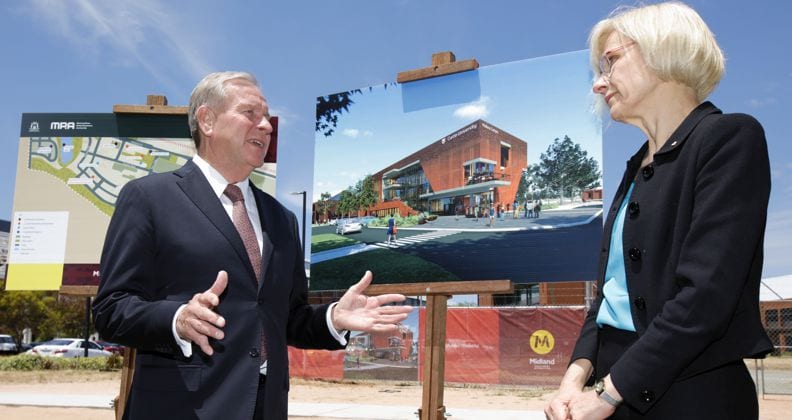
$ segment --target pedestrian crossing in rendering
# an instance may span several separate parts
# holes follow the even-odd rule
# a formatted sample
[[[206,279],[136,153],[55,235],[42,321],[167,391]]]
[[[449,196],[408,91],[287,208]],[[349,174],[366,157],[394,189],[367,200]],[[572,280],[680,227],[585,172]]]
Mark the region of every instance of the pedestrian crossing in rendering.
[[[461,230],[439,230],[433,231],[416,235],[409,236],[402,238],[398,238],[389,243],[385,241],[370,244],[374,246],[387,249],[391,249],[405,247],[428,241],[450,236],[461,232]]]

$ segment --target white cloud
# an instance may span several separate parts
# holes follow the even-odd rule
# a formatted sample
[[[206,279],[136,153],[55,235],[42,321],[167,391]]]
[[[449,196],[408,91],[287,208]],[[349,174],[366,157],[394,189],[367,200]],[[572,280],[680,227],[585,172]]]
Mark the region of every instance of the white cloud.
[[[344,129],[342,132],[343,135],[349,137],[353,138],[357,138],[360,134],[360,130],[356,129]]]
[[[176,81],[186,73],[197,79],[209,72],[210,67],[198,52],[199,39],[187,23],[179,20],[183,14],[167,9],[167,3],[161,3],[156,0],[139,0],[127,2],[108,2],[97,0],[66,0],[60,1],[32,0],[21,10],[34,20],[71,44],[83,56],[111,54],[113,57],[102,57],[104,61],[125,66],[139,66],[162,84],[176,90],[181,90]],[[177,62],[178,71],[162,64],[161,55],[166,55]]]
[[[362,130],[351,128],[346,129],[342,130],[341,134],[348,137],[353,138],[357,138],[362,136],[365,137],[369,137],[373,136],[373,132],[369,130]]]
[[[477,100],[456,109],[453,114],[457,118],[469,120],[483,118],[487,117],[490,113],[489,108],[490,97],[483,96]]]
[[[764,98],[753,98],[749,99],[748,103],[750,107],[754,108],[758,108],[766,106],[771,106],[777,104],[777,99],[774,97],[768,97]]]

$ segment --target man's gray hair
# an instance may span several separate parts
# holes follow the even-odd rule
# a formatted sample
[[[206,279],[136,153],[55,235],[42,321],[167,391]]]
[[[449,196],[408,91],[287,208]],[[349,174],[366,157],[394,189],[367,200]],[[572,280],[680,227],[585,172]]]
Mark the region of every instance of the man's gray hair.
[[[249,73],[245,72],[226,71],[220,72],[210,73],[199,82],[193,90],[190,97],[188,115],[188,122],[191,135],[195,143],[196,149],[200,146],[200,134],[196,114],[199,107],[203,105],[214,107],[220,106],[226,98],[227,93],[226,86],[226,82],[236,79],[245,80],[258,87],[258,83],[255,77]]]

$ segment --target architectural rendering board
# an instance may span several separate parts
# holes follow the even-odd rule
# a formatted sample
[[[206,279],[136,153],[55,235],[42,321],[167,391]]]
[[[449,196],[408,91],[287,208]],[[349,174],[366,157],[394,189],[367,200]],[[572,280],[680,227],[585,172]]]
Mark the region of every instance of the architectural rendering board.
[[[367,269],[373,270],[376,283],[508,279],[517,283],[594,280],[602,225],[602,141],[601,118],[595,113],[587,50],[484,67],[472,71],[401,84],[393,83],[318,97],[315,157],[311,267],[311,290],[344,289]],[[396,225],[396,235],[390,235],[389,223]]]

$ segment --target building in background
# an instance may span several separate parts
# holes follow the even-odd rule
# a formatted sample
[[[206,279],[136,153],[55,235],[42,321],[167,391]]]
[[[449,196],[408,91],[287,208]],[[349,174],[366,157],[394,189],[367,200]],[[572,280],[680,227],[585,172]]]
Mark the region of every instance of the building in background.
[[[368,214],[381,217],[393,214],[407,215],[422,211],[440,215],[464,215],[471,217],[484,214],[491,207],[500,208],[504,211],[511,210],[523,171],[527,166],[527,143],[496,126],[480,119],[442,138],[377,172],[373,176],[379,199],[377,204],[368,209]]]
[[[10,221],[4,220],[0,220],[0,279],[5,279],[6,277],[8,261],[9,243],[10,225]]]
[[[760,307],[762,320],[768,334],[773,342],[777,352],[782,353],[788,353],[792,352],[792,274],[778,277],[763,278],[760,287]]]

